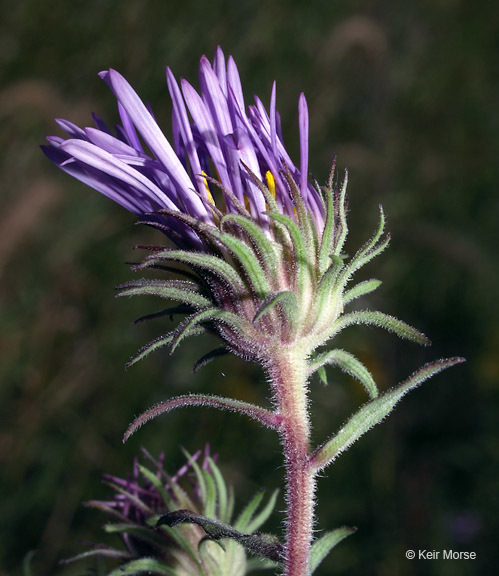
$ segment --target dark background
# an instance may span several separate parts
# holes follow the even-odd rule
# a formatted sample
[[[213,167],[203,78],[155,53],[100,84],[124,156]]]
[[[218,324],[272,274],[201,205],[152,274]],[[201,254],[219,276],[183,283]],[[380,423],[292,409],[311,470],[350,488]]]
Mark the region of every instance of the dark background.
[[[268,104],[272,80],[276,79],[285,140],[293,158],[298,159],[297,99],[301,90],[307,94],[311,119],[311,169],[320,182],[326,181],[332,154],[337,153],[340,168],[350,170],[351,235],[346,249],[351,254],[376,226],[378,203],[383,203],[393,237],[392,248],[362,273],[385,282],[369,304],[417,326],[433,339],[433,348],[422,349],[370,328],[351,328],[340,337],[339,345],[363,358],[383,390],[404,379],[422,363],[445,356],[465,355],[469,362],[440,375],[404,400],[391,417],[341,457],[319,484],[319,523],[323,530],[350,524],[360,528],[327,559],[318,574],[459,576],[491,573],[497,564],[499,443],[497,439],[498,377],[497,271],[499,3],[438,0],[404,3],[388,1],[248,1],[174,2],[2,0],[0,47],[1,189],[0,234],[0,495],[0,573],[16,575],[27,552],[34,549],[33,575],[82,574],[83,565],[61,568],[57,561],[83,550],[82,540],[105,541],[100,513],[81,507],[81,501],[106,495],[99,478],[103,471],[125,475],[142,444],[154,454],[166,449],[171,471],[182,463],[180,444],[192,452],[209,440],[228,479],[236,486],[239,508],[260,487],[278,487],[283,479],[278,441],[271,433],[235,415],[192,409],[165,417],[145,427],[124,447],[120,436],[132,417],[155,402],[183,392],[210,392],[265,403],[268,389],[262,371],[237,359],[220,359],[193,377],[190,366],[211,344],[205,341],[187,343],[172,357],[159,353],[126,372],[123,365],[140,346],[166,330],[163,322],[133,327],[133,319],[160,306],[151,299],[114,300],[113,286],[133,278],[125,262],[139,258],[132,245],[161,240],[151,230],[134,226],[134,217],[52,167],[37,148],[47,134],[59,133],[52,120],[56,115],[89,126],[93,110],[112,123],[118,119],[113,97],[96,73],[111,66],[120,70],[155,111],[167,134],[171,110],[164,77],[165,64],[197,85],[197,64],[203,52],[211,58],[218,43],[237,60],[248,103],[255,92]],[[329,388],[311,382],[316,442],[335,430],[365,398],[359,385],[331,370]],[[408,561],[404,556],[407,548],[476,551],[477,561]],[[282,518],[278,511],[265,528],[279,531]]]

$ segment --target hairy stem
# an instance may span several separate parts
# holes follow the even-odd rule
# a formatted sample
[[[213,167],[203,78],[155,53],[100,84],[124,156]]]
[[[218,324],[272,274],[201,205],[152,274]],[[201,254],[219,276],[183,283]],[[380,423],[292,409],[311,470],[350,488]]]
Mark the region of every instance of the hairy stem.
[[[280,429],[286,468],[286,501],[287,507],[286,526],[285,567],[284,576],[309,576],[309,562],[314,514],[315,473],[309,465],[310,445],[310,427],[307,400],[307,375],[304,354],[292,346],[279,349],[274,356],[269,368],[274,394],[282,419]]]

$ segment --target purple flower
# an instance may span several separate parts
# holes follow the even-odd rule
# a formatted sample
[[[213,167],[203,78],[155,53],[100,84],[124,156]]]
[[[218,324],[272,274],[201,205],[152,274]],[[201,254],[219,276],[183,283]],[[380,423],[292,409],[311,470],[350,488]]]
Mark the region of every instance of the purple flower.
[[[166,71],[167,83],[173,105],[172,124],[172,139],[168,140],[159,127],[152,113],[125,79],[114,69],[99,74],[117,98],[121,124],[115,126],[115,135],[100,118],[94,115],[95,127],[80,128],[65,120],[56,120],[70,138],[48,137],[50,145],[42,147],[48,158],[66,172],[114,200],[128,210],[153,222],[166,221],[165,233],[180,246],[200,248],[204,242],[191,229],[172,217],[150,214],[162,209],[187,214],[206,224],[216,224],[218,209],[223,213],[238,213],[238,204],[244,205],[268,235],[268,205],[264,193],[256,180],[266,185],[283,214],[295,218],[295,206],[283,174],[286,170],[298,185],[304,204],[313,215],[320,231],[324,225],[325,210],[320,194],[308,181],[308,111],[305,96],[301,94],[298,107],[300,140],[300,167],[294,165],[283,144],[279,115],[276,109],[276,87],[274,82],[268,113],[259,97],[255,97],[255,104],[246,108],[238,71],[232,56],[226,61],[222,50],[217,48],[213,66],[205,56],[201,57],[199,73],[201,89],[199,93],[184,78],[178,83],[169,67]]]
[[[262,566],[261,561],[247,558],[246,550],[254,554],[262,535],[257,531],[270,515],[275,505],[277,491],[263,504],[263,492],[256,494],[235,518],[233,488],[227,485],[216,463],[217,455],[211,456],[208,444],[202,454],[201,449],[191,456],[186,453],[187,461],[172,477],[164,469],[164,453],[156,460],[143,448],[143,454],[152,466],[151,470],[135,459],[132,474],[125,478],[104,474],[104,481],[114,492],[108,500],[91,500],[85,504],[107,514],[106,532],[120,536],[124,546],[92,545],[90,549],[63,562],[71,562],[91,557],[111,558],[120,562],[120,566],[109,572],[109,576],[119,574],[166,574],[172,576],[244,576],[255,564]],[[228,525],[230,521],[234,522],[234,529]]]
[[[326,187],[312,186],[308,176],[308,109],[303,93],[299,99],[300,166],[295,167],[283,144],[274,83],[268,113],[260,99],[255,96],[255,104],[246,108],[238,70],[231,56],[227,61],[218,47],[213,65],[203,56],[200,62],[200,93],[183,78],[179,85],[169,67],[165,73],[173,105],[171,144],[163,134],[148,108],[120,74],[113,69],[100,74],[117,98],[121,124],[115,127],[115,136],[100,118],[94,115],[95,127],[82,129],[65,120],[57,120],[70,138],[49,137],[50,145],[43,148],[46,155],[62,169],[140,216],[141,221],[161,229],[180,249],[147,247],[151,252],[136,269],[157,268],[177,271],[187,279],[139,280],[124,285],[122,295],[151,294],[182,303],[166,312],[188,314],[175,330],[144,347],[132,360],[131,364],[161,346],[168,345],[172,352],[185,337],[207,330],[219,334],[225,346],[202,358],[201,365],[222,352],[231,352],[269,368],[282,346],[298,348],[300,357],[311,358],[314,351],[349,325],[363,323],[383,326],[407,338],[426,343],[424,337],[406,325],[375,311],[342,315],[345,304],[376,289],[380,282],[371,280],[346,291],[353,274],[386,248],[390,236],[383,237],[384,221],[382,210],[377,232],[347,264],[342,250],[347,236],[346,195],[347,177],[339,188],[333,167]],[[370,375],[363,380],[372,395],[376,391]],[[190,270],[172,268],[172,262],[188,266]],[[314,365],[319,371],[324,359]]]

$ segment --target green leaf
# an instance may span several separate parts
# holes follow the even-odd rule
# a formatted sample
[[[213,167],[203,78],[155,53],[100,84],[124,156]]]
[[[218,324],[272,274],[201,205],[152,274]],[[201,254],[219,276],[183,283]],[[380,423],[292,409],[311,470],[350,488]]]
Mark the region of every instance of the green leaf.
[[[217,517],[216,513],[217,497],[217,489],[215,481],[212,475],[205,470],[201,470],[202,474],[203,474],[206,486],[206,497],[203,502],[204,506],[204,512],[207,517],[215,519]]]
[[[82,560],[87,558],[94,557],[100,557],[118,559],[131,559],[132,557],[130,553],[124,550],[116,549],[109,547],[100,546],[68,558],[60,560],[60,564],[67,564]],[[24,572],[22,576],[27,576]]]
[[[345,306],[352,301],[360,297],[368,294],[376,290],[380,286],[382,282],[375,279],[371,279],[366,281],[361,282],[346,292],[343,297],[343,302],[344,306]]]
[[[228,500],[227,487],[222,474],[211,457],[208,456],[209,468],[216,484],[217,491],[218,513],[218,517],[222,522],[230,522],[230,517],[228,514]]]
[[[139,470],[142,475],[153,485],[161,496],[166,509],[171,510],[174,503],[173,502],[171,497],[168,493],[163,483],[157,475],[152,472],[147,468],[139,464]]]
[[[140,558],[142,559],[132,561],[117,568],[111,572],[110,572],[108,576],[135,576],[139,574],[152,574],[162,576],[176,576],[176,571],[162,563],[152,558]]]
[[[348,170],[345,170],[345,175],[341,189],[339,201],[338,228],[339,229],[335,239],[334,255],[340,257],[348,232],[348,228],[346,216],[346,194],[348,182]]]
[[[302,292],[305,280],[305,275],[309,264],[307,258],[307,248],[305,240],[299,227],[293,220],[284,214],[272,212],[267,212],[267,215],[272,219],[284,225],[289,233],[293,247],[294,254],[296,265],[296,289],[298,293]]]
[[[275,490],[272,494],[264,508],[255,516],[251,518],[244,531],[249,533],[253,532],[258,529],[264,524],[274,510],[279,490]]]
[[[215,321],[224,323],[241,332],[241,327],[242,321],[237,315],[228,311],[217,308],[210,308],[196,313],[188,317],[180,323],[173,333],[173,337],[170,344],[170,353],[173,353],[180,343],[185,337],[190,336],[193,329],[197,326],[205,322]]]
[[[305,207],[300,191],[296,183],[291,174],[288,166],[285,166],[285,170],[283,171],[283,175],[288,185],[295,208],[298,219],[300,229],[301,229],[307,247],[312,249],[313,243],[315,226],[311,222],[311,217],[309,212]]]
[[[199,394],[189,394],[175,397],[154,406],[143,413],[132,422],[125,433],[123,441],[126,442],[133,433],[145,423],[158,416],[178,408],[191,406],[210,407],[244,414],[252,419],[256,420],[265,426],[275,430],[278,429],[280,422],[280,417],[271,411],[253,404],[244,402],[230,398]]]
[[[293,291],[284,291],[280,292],[275,292],[271,294],[264,300],[253,318],[253,323],[257,322],[260,318],[269,312],[276,304],[280,303],[287,320],[291,327],[293,326],[297,319],[299,312],[296,296]]]
[[[234,523],[235,528],[244,532],[247,530],[247,527],[253,516],[253,515],[263,499],[264,495],[264,491],[260,491],[253,497],[240,514],[235,524]]]
[[[331,242],[334,230],[334,210],[333,193],[330,186],[326,191],[326,197],[327,201],[326,206],[326,220],[323,232],[319,254],[319,273],[322,275],[328,267],[329,263],[329,256],[331,248]],[[332,182],[332,178],[330,178],[331,184]]]
[[[123,488],[123,487],[111,481],[106,481],[104,483],[120,494],[124,495],[126,500],[132,502],[136,507],[142,511],[147,515],[153,515],[153,510],[139,497]]]
[[[356,324],[360,324],[371,325],[383,328],[390,332],[394,333],[398,336],[404,339],[410,340],[422,345],[427,346],[431,344],[430,340],[423,334],[411,326],[400,320],[387,314],[377,311],[372,311],[367,310],[363,311],[358,311],[343,315],[334,323],[331,335],[338,333],[346,327]]]
[[[280,563],[266,559],[262,558],[248,558],[246,561],[246,570],[248,574],[254,571],[272,569],[276,570],[280,567]]]
[[[194,471],[196,476],[196,480],[199,487],[201,498],[201,502],[206,506],[208,499],[208,489],[205,476],[203,472],[194,458],[183,447],[182,450],[188,461],[190,465]],[[214,512],[214,501],[213,503],[213,514]]]
[[[372,399],[378,397],[378,390],[375,382],[372,376],[365,366],[353,355],[341,349],[337,349],[325,352],[317,355],[309,365],[310,369],[310,374],[312,374],[317,370],[327,364],[338,366],[344,372],[357,379],[364,387],[366,391]]]
[[[164,346],[169,346],[172,342],[176,332],[171,332],[167,334],[157,338],[143,347],[129,360],[125,366],[127,369],[150,354],[152,352]],[[195,326],[190,328],[188,332],[184,333],[183,338],[190,336],[200,335],[205,332],[205,329],[200,326]]]
[[[261,259],[262,263],[267,271],[275,275],[276,269],[276,261],[277,255],[276,250],[273,244],[262,230],[261,226],[256,223],[252,220],[235,214],[226,214],[221,221],[221,226],[222,230],[226,229],[228,224],[232,224],[245,231],[249,239],[255,248],[258,255]]]
[[[317,471],[322,469],[335,460],[341,453],[345,451],[366,432],[379,423],[390,413],[398,402],[410,391],[432,376],[445,369],[464,361],[464,358],[451,358],[428,364],[416,372],[405,382],[364,405],[359,411],[352,416],[336,435],[332,437],[317,449],[311,457],[310,462],[311,467]]]
[[[123,290],[116,296],[119,297],[141,295],[150,295],[181,302],[193,306],[198,309],[208,308],[214,304],[209,299],[199,293],[200,291],[199,286],[189,281],[173,280],[163,280],[141,279],[117,286],[117,289]]]
[[[309,574],[312,575],[319,565],[336,545],[346,537],[354,533],[358,529],[351,527],[342,527],[335,530],[327,532],[318,539],[313,542],[311,549],[309,569]]]
[[[22,567],[22,572],[23,576],[32,576],[32,571],[31,564],[33,559],[37,552],[37,550],[32,550],[25,554],[23,558]]]
[[[160,526],[165,524],[172,527],[178,524],[187,522],[196,524],[201,527],[212,540],[219,540],[225,538],[229,538],[235,540],[250,552],[275,561],[281,561],[283,553],[283,547],[275,535],[257,533],[255,534],[243,534],[231,526],[217,520],[211,519],[188,510],[177,510],[161,517],[156,525]]]
[[[322,384],[326,386],[328,384],[327,375],[326,371],[324,366],[320,366],[316,371],[319,378],[322,383]]]
[[[262,298],[271,291],[266,275],[254,253],[245,243],[231,235],[225,233],[216,236],[217,240],[230,250],[236,257],[242,266],[251,285],[253,290],[258,297]]]
[[[133,534],[145,542],[147,541],[156,545],[160,546],[164,544],[164,540],[158,532],[154,528],[136,524],[128,523],[108,523],[104,525],[104,532],[112,534]]]
[[[234,268],[220,257],[208,254],[192,252],[181,250],[165,250],[146,258],[144,262],[136,267],[138,269],[143,269],[163,261],[178,261],[196,268],[200,268],[206,270],[221,279],[229,286],[239,291],[244,289],[244,285],[239,275]]]

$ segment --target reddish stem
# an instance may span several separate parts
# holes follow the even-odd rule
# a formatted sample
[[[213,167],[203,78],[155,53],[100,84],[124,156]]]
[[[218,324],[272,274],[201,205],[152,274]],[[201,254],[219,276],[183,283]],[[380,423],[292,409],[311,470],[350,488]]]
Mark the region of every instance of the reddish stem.
[[[274,357],[269,369],[275,397],[282,419],[280,430],[285,460],[286,476],[286,490],[287,516],[286,521],[285,576],[309,576],[309,562],[314,516],[315,473],[309,465],[310,445],[310,428],[307,399],[306,363],[297,349],[282,347]]]

